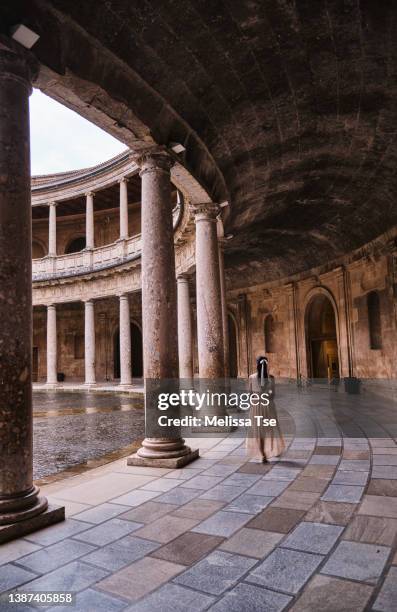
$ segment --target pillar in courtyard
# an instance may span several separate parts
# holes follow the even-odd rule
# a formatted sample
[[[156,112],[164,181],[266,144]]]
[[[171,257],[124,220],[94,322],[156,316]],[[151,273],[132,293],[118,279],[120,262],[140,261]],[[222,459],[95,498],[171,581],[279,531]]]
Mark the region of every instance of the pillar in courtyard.
[[[159,415],[150,390],[153,381],[160,386],[168,381],[178,379],[177,299],[175,271],[174,236],[173,228],[170,171],[173,161],[166,152],[160,149],[154,149],[139,156],[137,162],[141,169],[140,175],[142,180],[142,253],[141,260],[142,292],[143,360],[144,364],[146,437],[137,453],[128,459],[128,464],[173,467],[180,467],[198,456],[198,450],[193,451],[185,445],[178,430],[166,430],[163,437],[149,437],[148,425],[153,414]]]
[[[57,236],[56,238],[57,232],[56,227],[57,223],[56,216],[56,202],[49,202],[48,207],[49,205],[49,239],[48,241],[49,245],[48,252],[48,256],[55,257],[57,253]]]
[[[120,385],[129,386],[132,384],[131,362],[131,334],[130,311],[128,295],[121,295],[119,299],[120,305],[120,319],[119,323],[120,337]]]
[[[49,305],[47,308],[47,385],[57,385],[57,320],[56,305]]]
[[[90,385],[95,384],[96,380],[95,369],[95,319],[94,300],[88,300],[84,302],[85,306],[85,384]]]
[[[120,240],[124,240],[128,238],[129,234],[128,219],[128,193],[127,178],[122,178],[120,181]]]
[[[179,377],[182,379],[191,379],[193,376],[192,339],[192,328],[189,283],[189,279],[182,275],[177,277],[178,326],[178,343],[179,365]]]
[[[194,207],[196,230],[196,287],[198,354],[200,379],[224,379],[224,354],[223,331],[222,301],[217,230],[217,217],[220,208],[214,203],[205,203]]]
[[[224,373],[226,378],[230,377],[229,362],[229,341],[228,318],[227,308],[226,289],[224,262],[224,240],[223,236],[218,237],[219,270],[220,276],[220,288],[221,296],[222,318],[223,341],[224,365]]]
[[[28,99],[31,92],[30,70],[18,46],[2,36],[0,42],[0,281],[1,288],[0,293],[0,543],[18,537],[64,518],[64,508],[48,508],[47,500],[39,495],[39,488],[33,484],[32,413],[32,280],[30,172],[29,111]]]
[[[86,249],[94,249],[94,195],[91,191],[86,194]]]

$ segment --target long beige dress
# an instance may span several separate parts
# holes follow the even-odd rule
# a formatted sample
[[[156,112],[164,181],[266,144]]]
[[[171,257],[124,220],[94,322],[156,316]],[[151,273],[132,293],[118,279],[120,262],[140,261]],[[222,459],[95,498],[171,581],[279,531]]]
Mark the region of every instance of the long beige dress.
[[[274,377],[270,376],[265,382],[265,386],[261,388],[256,372],[249,377],[249,382],[250,392],[259,394],[264,392],[269,393],[270,403],[268,406],[260,406],[251,405],[249,414],[251,419],[252,425],[247,432],[246,445],[247,455],[253,458],[262,459],[264,456],[267,459],[281,455],[285,448],[285,443],[278,420],[274,399],[275,391]],[[260,425],[257,425],[255,416],[260,416],[264,418],[277,420],[277,426],[273,427]]]

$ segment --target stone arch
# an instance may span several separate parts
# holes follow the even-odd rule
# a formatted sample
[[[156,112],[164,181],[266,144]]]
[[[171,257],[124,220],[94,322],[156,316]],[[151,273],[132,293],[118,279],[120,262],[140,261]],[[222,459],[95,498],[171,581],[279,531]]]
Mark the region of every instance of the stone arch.
[[[70,239],[65,248],[64,254],[70,254],[79,252],[85,249],[86,247],[86,238],[83,234],[78,236],[73,237],[75,238]]]
[[[381,317],[380,302],[379,293],[376,291],[372,291],[367,294],[367,310],[368,320],[369,342],[369,348],[372,350],[380,350],[382,347],[382,340]]]
[[[336,379],[340,377],[341,360],[340,355],[339,324],[338,309],[333,295],[327,288],[317,287],[309,291],[304,302],[304,325],[307,369],[308,377],[316,379]]]
[[[130,321],[131,343],[131,372],[133,378],[143,378],[143,350],[142,329],[140,324],[136,320],[132,319]],[[113,332],[112,339],[113,337],[113,375],[115,379],[120,379],[120,332],[118,324]]]
[[[43,243],[39,240],[35,238],[35,239],[32,240],[32,259],[40,259],[46,256],[47,253],[46,248]]]

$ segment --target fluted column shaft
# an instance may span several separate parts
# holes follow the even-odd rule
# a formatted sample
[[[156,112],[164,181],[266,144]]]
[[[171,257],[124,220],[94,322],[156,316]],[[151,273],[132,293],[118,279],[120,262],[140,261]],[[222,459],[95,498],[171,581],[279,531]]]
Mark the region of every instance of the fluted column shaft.
[[[47,384],[53,385],[57,383],[57,320],[56,305],[49,305],[47,308]]]
[[[48,256],[56,256],[57,252],[57,239],[56,234],[57,236],[56,223],[56,202],[50,202],[49,205],[49,243]]]
[[[120,323],[119,327],[120,333],[120,385],[132,385],[131,360],[131,332],[130,313],[129,300],[127,295],[120,295]]]
[[[217,216],[219,209],[216,205],[209,203],[195,207],[196,237],[196,289],[197,311],[197,323],[199,374],[201,379],[216,379],[224,377],[224,355],[222,309],[217,230]]]
[[[95,371],[95,318],[94,303],[91,299],[85,302],[85,384],[93,384],[96,382]]]
[[[129,234],[128,219],[128,193],[127,178],[120,179],[120,239],[127,239]]]
[[[90,249],[94,248],[94,193],[90,192],[86,194],[86,248]]]
[[[192,329],[189,286],[189,279],[180,275],[177,279],[178,316],[178,342],[179,364],[179,375],[181,379],[189,379],[193,377],[192,341]]]

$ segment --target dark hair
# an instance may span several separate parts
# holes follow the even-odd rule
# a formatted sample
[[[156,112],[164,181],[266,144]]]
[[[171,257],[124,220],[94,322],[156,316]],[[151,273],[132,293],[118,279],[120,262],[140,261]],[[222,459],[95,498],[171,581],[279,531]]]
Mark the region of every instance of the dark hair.
[[[266,356],[260,356],[256,358],[257,368],[257,376],[259,380],[261,379],[262,363],[264,360],[264,378],[268,378],[268,360]]]

